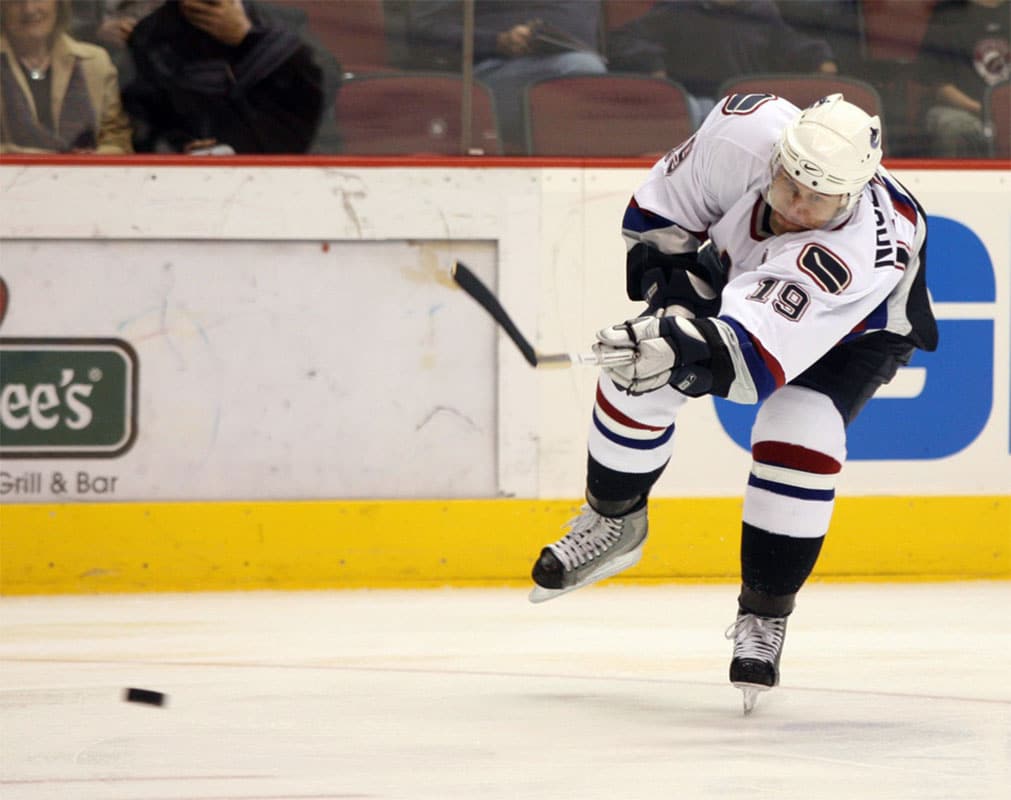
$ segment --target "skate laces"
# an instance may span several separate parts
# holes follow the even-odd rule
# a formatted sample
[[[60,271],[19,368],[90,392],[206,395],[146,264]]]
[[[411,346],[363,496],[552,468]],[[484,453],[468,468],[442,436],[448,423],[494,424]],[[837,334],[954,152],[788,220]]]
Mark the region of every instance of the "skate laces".
[[[734,658],[749,658],[774,663],[781,649],[785,635],[786,617],[762,617],[751,614],[740,614],[725,632],[725,638],[735,640]]]
[[[587,504],[584,504],[579,515],[565,523],[572,528],[566,536],[549,546],[562,563],[567,571],[583,565],[601,556],[620,538],[623,524],[623,519],[606,517],[600,514]]]

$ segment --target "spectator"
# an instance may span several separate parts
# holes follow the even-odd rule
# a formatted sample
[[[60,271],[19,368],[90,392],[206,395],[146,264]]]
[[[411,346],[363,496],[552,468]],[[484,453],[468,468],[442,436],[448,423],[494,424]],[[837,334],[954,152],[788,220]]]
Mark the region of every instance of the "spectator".
[[[599,50],[600,0],[559,0],[555,2],[525,2],[506,0],[474,0],[474,77],[489,85],[493,93],[502,141],[507,153],[525,152],[525,129],[522,104],[524,87],[534,80],[572,74],[593,74],[607,72],[606,62]],[[426,54],[430,66],[445,69],[458,68],[463,47],[463,10],[461,2],[421,2],[413,4],[409,29],[412,50]]]
[[[116,70],[103,48],[77,41],[65,33],[70,20],[70,0],[6,0],[0,4],[0,152],[78,152],[131,153],[129,121],[122,108]]]
[[[322,71],[323,107],[321,119],[311,146],[307,152],[315,154],[333,154],[341,152],[343,145],[343,140],[336,115],[336,100],[343,81],[344,69],[336,56],[318,36],[313,33],[306,12],[300,8],[286,3],[269,3],[269,9],[273,18],[285,28],[296,33],[311,50],[314,62]]]
[[[834,74],[839,70],[829,43],[801,33],[786,24],[773,0],[675,0],[658,3],[646,14],[610,33],[608,51],[611,69],[644,72],[660,77],[667,77],[682,84],[689,94],[695,128],[715,105],[720,85],[731,77],[764,72],[820,72]]]
[[[322,118],[325,96],[323,75],[308,44],[271,14],[268,6],[249,0],[169,0],[137,24],[128,42],[138,75],[124,90],[124,104],[136,123],[135,147],[143,152],[230,153],[305,153],[312,146]]]
[[[926,112],[925,125],[930,140],[931,154],[940,157],[986,157],[989,151],[982,117],[983,99],[986,88],[1011,78],[1011,47],[1009,43],[1009,0],[956,0],[941,4],[934,9],[921,49],[920,67],[922,79],[934,90],[932,104]]]
[[[131,81],[134,75],[132,62],[127,47],[127,41],[138,20],[155,10],[163,0],[71,0],[72,11],[70,34],[76,38],[105,48],[117,69],[121,85],[125,85]]]

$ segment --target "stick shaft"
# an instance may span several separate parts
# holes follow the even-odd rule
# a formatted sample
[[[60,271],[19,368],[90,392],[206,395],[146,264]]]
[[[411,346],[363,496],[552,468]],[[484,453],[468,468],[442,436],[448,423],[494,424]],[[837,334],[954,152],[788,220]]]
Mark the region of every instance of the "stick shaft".
[[[491,316],[517,347],[531,366],[545,368],[566,368],[577,365],[613,366],[630,363],[635,359],[634,350],[609,353],[603,356],[593,353],[566,353],[544,354],[538,353],[519,329],[490,289],[462,262],[456,261],[452,273],[455,282]]]
[[[532,345],[520,331],[498,300],[483,282],[465,265],[457,260],[452,272],[452,276],[457,284],[480,305],[484,308],[505,332],[521,352],[529,364],[535,368],[538,364],[538,356]]]
[[[632,363],[635,359],[635,351],[630,349],[626,351],[612,352],[604,356],[594,353],[561,353],[551,354],[537,353],[537,368],[565,368],[576,365],[600,366],[615,366]]]

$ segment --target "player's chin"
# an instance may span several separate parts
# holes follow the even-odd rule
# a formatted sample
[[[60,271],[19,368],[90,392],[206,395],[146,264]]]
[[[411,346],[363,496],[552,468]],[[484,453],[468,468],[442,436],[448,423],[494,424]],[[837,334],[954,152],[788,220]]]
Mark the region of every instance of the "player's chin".
[[[802,232],[803,231],[811,230],[814,226],[787,217],[774,209],[772,210],[772,223],[774,227],[782,233]]]

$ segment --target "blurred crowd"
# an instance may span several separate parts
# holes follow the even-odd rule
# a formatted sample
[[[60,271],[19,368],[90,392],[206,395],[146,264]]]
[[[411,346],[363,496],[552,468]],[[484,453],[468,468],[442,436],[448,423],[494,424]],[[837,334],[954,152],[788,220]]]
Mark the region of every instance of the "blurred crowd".
[[[377,125],[414,124],[433,142],[442,136],[446,145],[397,145],[396,131],[382,139],[392,154],[412,151],[532,154],[527,89],[536,83],[574,76],[633,76],[675,86],[683,94],[689,125],[695,128],[736,80],[764,76],[842,80],[879,97],[886,130],[886,154],[892,157],[979,158],[1008,157],[1007,83],[1011,75],[1010,0],[561,0],[552,2],[391,0],[0,0],[0,153],[354,154],[366,146],[348,132],[367,130],[375,148]],[[453,138],[458,127],[469,128],[463,89],[476,85],[488,93],[494,113],[493,145],[482,150]],[[590,119],[554,121],[576,141],[588,126],[611,125],[617,142],[625,122],[621,103],[601,103]],[[458,92],[455,117],[418,88],[417,78],[438,78]],[[365,91],[399,82],[400,92],[370,101]],[[656,142],[657,154],[678,143]]]

